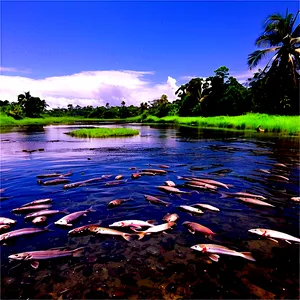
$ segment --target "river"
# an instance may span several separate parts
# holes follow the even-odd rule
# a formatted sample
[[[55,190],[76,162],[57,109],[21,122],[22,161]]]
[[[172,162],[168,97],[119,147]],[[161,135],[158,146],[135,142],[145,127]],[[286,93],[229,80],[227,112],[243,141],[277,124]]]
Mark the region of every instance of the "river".
[[[251,134],[237,131],[205,130],[175,126],[128,124],[123,126],[140,130],[139,136],[122,138],[86,139],[71,137],[65,133],[88,125],[27,127],[1,134],[1,198],[1,216],[18,220],[11,230],[35,226],[29,222],[24,222],[24,214],[13,214],[11,210],[36,199],[53,198],[51,209],[73,212],[90,208],[94,210],[74,223],[73,227],[58,227],[52,224],[64,215],[59,214],[48,217],[49,231],[17,238],[1,246],[1,299],[105,299],[109,298],[134,299],[214,299],[277,298],[294,299],[299,298],[299,244],[282,241],[276,242],[248,232],[249,228],[265,228],[280,231],[299,237],[299,203],[291,201],[291,197],[299,196],[299,137],[281,137],[270,134],[255,133]],[[128,242],[120,236],[96,235],[68,236],[68,231],[73,228],[101,221],[101,227],[107,227],[114,222],[125,220],[155,220],[155,224],[163,224],[162,218],[168,213],[176,213],[179,217],[176,226],[166,232],[148,235],[142,239]],[[217,191],[203,190],[189,194],[168,194],[156,188],[167,180],[173,180],[183,191],[190,191],[177,176],[193,176],[213,179],[229,185],[229,189],[219,187]],[[52,259],[41,261],[37,269],[32,268],[29,261],[8,261],[8,255],[22,252],[61,248],[72,249],[86,246],[84,256]],[[58,172],[63,174],[71,172],[70,183],[107,175],[114,175],[109,178],[72,189],[62,189],[63,185],[45,186],[37,183],[37,175]],[[206,254],[195,251],[189,247],[198,244],[219,244],[238,251],[250,251],[256,261],[250,261],[240,257],[221,255],[218,263],[211,261]],[[273,207],[266,207],[244,203],[235,198],[221,196],[226,192],[245,192],[262,195]],[[202,234],[192,234],[181,224],[185,221],[197,222],[217,233],[214,237],[206,237]],[[206,203],[219,208],[219,212],[206,210],[200,215],[191,214],[179,209],[179,205],[192,205],[197,203]],[[169,166],[166,175],[144,176],[132,180],[131,174],[140,170],[152,168],[159,169],[161,164]],[[168,207],[149,203],[144,197],[147,193],[170,203]],[[108,208],[108,202],[119,198],[131,200],[113,208]],[[118,185],[104,185],[121,173],[125,181]],[[274,180],[271,174],[284,176],[290,180]],[[135,166],[137,170],[129,170]]]

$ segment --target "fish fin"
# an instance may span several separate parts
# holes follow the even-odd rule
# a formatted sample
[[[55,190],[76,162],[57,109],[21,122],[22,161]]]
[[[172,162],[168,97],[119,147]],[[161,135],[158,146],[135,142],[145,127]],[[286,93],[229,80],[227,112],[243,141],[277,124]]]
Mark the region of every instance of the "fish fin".
[[[245,258],[252,261],[256,261],[253,257],[251,253],[252,252],[240,252],[243,256]]]
[[[75,249],[73,252],[73,257],[78,257],[83,256],[83,255],[85,248],[86,247],[82,247]]]
[[[69,214],[71,213],[66,210],[68,209],[65,209],[63,210],[59,213]]]
[[[34,269],[37,269],[39,265],[39,262],[37,261],[31,261],[30,264]]]
[[[92,208],[94,207],[92,206],[86,210],[89,212],[96,212],[96,210]]]
[[[125,232],[122,236],[125,240],[129,242],[133,240],[133,236],[137,234],[126,234]]]
[[[152,225],[153,224],[157,223],[156,220],[147,220],[146,222]]]
[[[219,258],[220,256],[216,254],[210,254],[208,255],[211,260],[217,262],[219,261]]]
[[[170,234],[164,231],[162,233],[165,235],[167,235]]]
[[[285,240],[286,243],[291,244],[291,242],[287,240]]]
[[[130,227],[131,230],[135,232],[139,232],[136,230],[136,227]]]
[[[193,234],[195,234],[195,231],[190,229],[188,229],[189,232]]]
[[[139,236],[138,240],[142,240],[140,239],[144,238],[145,235],[147,235],[143,232],[137,233],[138,237]]]
[[[270,240],[276,243],[280,243],[275,239],[271,238],[267,238]]]
[[[74,225],[70,223],[66,223],[68,224],[64,224],[65,226],[72,227]]]

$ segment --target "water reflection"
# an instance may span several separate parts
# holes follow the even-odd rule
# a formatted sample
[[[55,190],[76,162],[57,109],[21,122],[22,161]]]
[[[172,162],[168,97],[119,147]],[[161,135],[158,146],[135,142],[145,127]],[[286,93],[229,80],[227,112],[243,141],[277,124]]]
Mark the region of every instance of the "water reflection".
[[[48,217],[51,230],[39,236],[20,237],[1,249],[1,298],[70,299],[144,298],[167,299],[190,298],[259,298],[263,299],[282,298],[296,299],[299,295],[299,245],[273,242],[247,233],[250,228],[271,228],[299,237],[299,204],[289,200],[293,196],[299,196],[299,138],[253,134],[231,131],[226,132],[171,126],[121,125],[140,129],[140,135],[131,138],[79,139],[68,136],[65,132],[86,126],[81,124],[72,126],[46,126],[43,130],[11,132],[1,135],[1,188],[6,189],[1,194],[6,200],[1,201],[1,216],[17,219],[16,229],[34,226],[19,215],[12,215],[11,210],[33,200],[43,198],[53,198],[53,209],[75,211],[87,209],[92,206],[97,210],[81,218],[74,227],[102,221],[101,226],[105,227],[114,222],[126,219],[153,220],[160,224],[166,213],[176,213],[180,216],[176,227],[167,234],[155,234],[130,243],[119,237],[85,235],[78,237],[68,237],[68,229],[55,227],[52,223],[60,219],[61,215]],[[265,196],[276,208],[258,207],[240,202],[233,198],[221,198],[221,194],[208,191],[179,196],[162,192],[155,187],[170,179],[180,185],[184,182],[178,179],[177,175],[200,176],[220,181],[230,186],[230,192],[248,192]],[[55,259],[42,261],[36,271],[27,263],[9,263],[7,257],[15,253],[61,247],[74,248],[87,246],[84,257]],[[75,182],[101,176],[105,174],[113,174],[112,178],[73,189],[65,190],[60,186],[42,186],[38,184],[36,176],[42,173],[65,172],[73,171],[70,181]],[[251,251],[256,260],[255,264],[235,257],[221,256],[219,263],[214,263],[206,256],[191,250],[191,246],[198,243],[219,243],[227,247],[241,251]],[[170,165],[168,175],[144,176],[136,180],[131,179],[131,167],[142,169],[149,168],[149,164],[156,168],[158,164]],[[219,213],[206,211],[201,216],[191,215],[177,208],[181,205],[191,205],[199,202],[208,203],[221,209]],[[212,241],[199,234],[192,235],[181,225],[185,221],[197,222],[217,233]],[[170,207],[158,206],[149,203],[143,198],[146,193],[171,203]],[[106,186],[104,183],[122,173],[127,183],[116,186]],[[118,198],[130,198],[133,200],[111,209],[107,208],[107,203]],[[271,173],[287,177],[290,181],[270,180],[270,174],[257,171],[263,169]],[[23,152],[23,150],[38,150],[34,152]]]

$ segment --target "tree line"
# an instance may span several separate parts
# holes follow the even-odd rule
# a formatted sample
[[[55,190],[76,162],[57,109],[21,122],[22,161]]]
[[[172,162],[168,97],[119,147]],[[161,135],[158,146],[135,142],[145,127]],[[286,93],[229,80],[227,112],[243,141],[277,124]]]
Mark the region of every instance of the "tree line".
[[[47,109],[48,105],[45,100],[32,96],[27,92],[18,96],[18,102],[0,101],[0,111],[15,118],[49,116],[54,116],[58,117],[69,116],[91,118],[126,118],[141,115],[153,115],[159,117],[171,115],[188,116],[196,116],[239,115],[249,112],[289,115],[299,114],[300,52],[300,25],[295,26],[299,11],[294,15],[286,11],[286,15],[276,14],[270,15],[266,20],[263,32],[254,43],[259,49],[248,55],[248,62],[249,70],[256,66],[266,54],[274,52],[273,56],[263,69],[259,69],[246,83],[242,84],[229,74],[229,68],[222,66],[214,71],[214,75],[207,78],[194,78],[185,84],[181,85],[175,93],[177,99],[171,103],[166,95],[148,102],[143,102],[138,106],[127,106],[124,100],[120,106],[112,106],[108,103],[104,106],[74,106],[70,104],[65,108]]]

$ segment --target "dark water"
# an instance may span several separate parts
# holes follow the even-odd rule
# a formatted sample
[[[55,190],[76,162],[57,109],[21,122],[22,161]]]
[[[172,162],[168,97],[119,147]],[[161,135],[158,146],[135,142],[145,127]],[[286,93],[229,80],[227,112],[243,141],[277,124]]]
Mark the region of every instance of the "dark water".
[[[177,226],[166,234],[161,233],[150,235],[139,241],[127,242],[121,237],[87,235],[71,238],[66,234],[71,228],[58,228],[53,223],[63,215],[48,216],[51,231],[25,237],[20,237],[1,247],[1,299],[93,299],[112,298],[145,299],[214,298],[258,298],[269,299],[278,298],[295,299],[299,297],[299,245],[270,241],[248,232],[251,228],[267,228],[281,231],[299,237],[299,204],[289,199],[294,196],[299,196],[299,138],[284,137],[256,134],[246,136],[241,132],[205,131],[189,128],[129,125],[140,130],[140,136],[127,138],[91,139],[77,139],[64,134],[74,128],[70,126],[49,126],[42,128],[29,128],[1,135],[1,188],[5,189],[1,196],[1,216],[16,219],[18,223],[12,228],[34,227],[30,222],[24,222],[24,215],[11,214],[11,210],[33,200],[50,197],[54,200],[51,209],[66,209],[70,212],[87,209],[92,205],[96,211],[89,213],[76,222],[73,228],[102,220],[101,226],[106,227],[116,221],[132,219],[143,220],[156,220],[159,225],[167,212],[179,214]],[[265,196],[276,208],[248,205],[233,198],[221,198],[220,193],[205,191],[188,195],[170,195],[160,191],[155,187],[163,184],[165,180],[172,180],[179,185],[184,183],[176,178],[180,175],[204,176],[233,186],[228,190],[219,187],[218,192],[235,192],[244,191]],[[84,257],[64,258],[41,261],[38,269],[34,270],[28,262],[8,261],[8,255],[22,252],[62,247],[73,249],[87,245]],[[114,176],[103,181],[64,191],[61,186],[42,186],[37,183],[36,175],[57,172],[66,173],[70,171],[74,174],[68,178],[74,182],[110,174]],[[206,255],[194,251],[189,248],[197,243],[217,243],[239,251],[251,251],[257,262],[252,262],[242,258],[223,255],[217,263],[210,260]],[[129,167],[148,168],[150,163],[154,169],[158,164],[170,165],[168,175],[144,176],[134,181],[130,176],[134,172]],[[178,205],[191,205],[199,202],[211,204],[219,208],[220,212],[205,211],[202,216],[191,215],[178,209]],[[218,233],[212,241],[200,234],[191,235],[181,224],[185,221],[197,222]],[[156,195],[171,203],[170,207],[157,206],[145,201],[144,194]],[[289,178],[289,182],[268,180],[268,174],[260,173],[256,169],[264,169]],[[113,199],[129,197],[133,200],[109,210],[107,203]],[[118,186],[104,186],[105,182],[112,180],[120,173],[128,181]],[[274,166],[275,162],[285,164],[288,168]],[[22,150],[38,150],[31,153]]]

